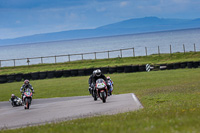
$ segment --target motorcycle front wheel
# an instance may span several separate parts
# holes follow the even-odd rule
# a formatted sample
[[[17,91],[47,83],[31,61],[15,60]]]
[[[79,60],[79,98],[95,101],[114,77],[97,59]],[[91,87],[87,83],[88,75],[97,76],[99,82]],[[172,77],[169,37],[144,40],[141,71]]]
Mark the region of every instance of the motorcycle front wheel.
[[[106,95],[104,91],[102,92],[101,93],[103,103],[107,102],[106,101],[106,96],[104,95]]]
[[[97,99],[97,95],[95,91],[93,91],[93,96],[95,102]]]
[[[26,97],[25,102],[24,109],[29,109],[29,107],[30,99],[27,99]]]

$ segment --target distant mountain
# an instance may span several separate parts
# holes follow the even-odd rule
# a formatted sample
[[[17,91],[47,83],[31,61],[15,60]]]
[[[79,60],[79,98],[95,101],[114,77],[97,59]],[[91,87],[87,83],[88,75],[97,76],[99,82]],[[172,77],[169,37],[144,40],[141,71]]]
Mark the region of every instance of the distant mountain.
[[[57,41],[66,40],[77,39],[90,38],[97,37],[112,36],[116,35],[133,34],[139,33],[156,32],[161,31],[176,30],[185,29],[196,28],[200,28],[200,18],[198,19],[166,19],[154,17],[146,17],[144,18],[140,18],[127,20],[116,23],[111,24],[99,27],[95,29],[75,30],[66,31],[50,33],[43,34],[39,34],[28,36],[21,37],[13,39],[6,39],[0,40],[0,45],[9,45],[18,44],[33,43],[42,42]]]

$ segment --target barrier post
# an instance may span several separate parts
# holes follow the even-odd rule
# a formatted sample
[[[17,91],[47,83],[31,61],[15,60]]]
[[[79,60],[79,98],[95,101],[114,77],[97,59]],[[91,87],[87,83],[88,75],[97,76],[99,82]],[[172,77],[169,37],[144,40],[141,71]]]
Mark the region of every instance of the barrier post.
[[[196,47],[194,42],[194,52],[196,52]]]
[[[158,45],[158,54],[160,57],[160,49]]]
[[[135,52],[133,47],[133,57],[135,57]]]
[[[82,55],[82,61],[83,59],[83,53]]]
[[[170,56],[172,53],[172,49],[170,44]]]
[[[146,55],[147,57],[147,47],[145,47]]]
[[[15,59],[13,59],[14,63],[14,68],[15,66]]]
[[[41,57],[41,64],[43,64],[43,57]]]
[[[55,64],[56,62],[56,55],[55,57]]]
[[[120,49],[120,54],[122,59],[122,49]]]
[[[70,63],[70,55],[68,55],[68,59]]]
[[[183,43],[183,49],[185,55],[185,45]]]
[[[94,52],[95,57],[95,61],[97,59],[96,56],[96,52]]]
[[[0,61],[0,69],[1,67],[1,59]]]
[[[108,60],[109,58],[109,50],[108,52]]]

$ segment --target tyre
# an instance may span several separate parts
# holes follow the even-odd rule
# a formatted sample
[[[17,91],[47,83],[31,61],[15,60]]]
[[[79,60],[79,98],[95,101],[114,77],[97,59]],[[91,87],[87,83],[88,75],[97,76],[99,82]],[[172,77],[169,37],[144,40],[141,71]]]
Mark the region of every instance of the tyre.
[[[27,98],[25,98],[24,103],[24,109],[27,109]]]
[[[72,71],[71,69],[71,76],[78,76],[78,70],[77,69],[73,69]]]
[[[138,72],[139,70],[139,65],[135,65],[133,66],[132,67],[132,71],[134,72]]]
[[[129,73],[133,72],[133,69],[131,64],[130,66],[126,66],[124,67],[124,71],[125,73]]]
[[[13,101],[11,104],[14,108],[15,106],[14,102]]]
[[[92,74],[94,69],[92,68],[87,68],[89,69],[85,69],[85,75],[91,75]]]
[[[16,81],[15,80],[15,75],[14,74],[12,75],[7,75],[8,84],[9,83]]]
[[[187,66],[188,68],[192,68],[193,66],[193,62],[187,62]]]
[[[159,69],[162,70],[166,70],[167,68],[167,64],[160,64],[160,65]]]
[[[47,76],[47,72],[39,72],[39,79],[45,79]]]
[[[195,61],[194,63],[193,61],[193,66],[194,68],[198,68],[199,66],[199,62]]]
[[[36,73],[31,73],[31,76],[33,80],[35,80],[39,79],[39,72],[34,72]]]
[[[98,96],[94,95],[94,101],[97,101],[97,97]]]
[[[180,68],[180,64],[182,63],[174,63],[173,65],[173,69],[179,69]]]
[[[47,74],[47,78],[54,78],[55,76],[55,71],[48,71]]]
[[[55,77],[58,78],[59,78],[63,76],[63,71],[61,70],[59,71],[55,71]]]
[[[187,64],[187,62],[183,62],[180,64],[180,68],[186,68]]]
[[[173,64],[167,64],[167,69],[169,70],[173,69]]]
[[[106,98],[104,90],[102,93],[101,91],[102,100],[104,104],[106,102]]]
[[[124,71],[124,66],[118,66],[117,69],[117,73],[123,73]]]
[[[22,80],[23,76],[23,74],[16,74],[15,76],[15,80],[18,82],[20,82]]]
[[[97,101],[97,95],[95,91],[93,91],[93,95],[94,101]]]
[[[32,79],[31,74],[29,73],[25,74],[23,74],[23,76],[24,80],[28,79],[28,80]]]
[[[26,98],[25,101],[24,109],[29,109],[29,104],[30,100],[29,102],[30,99]]]
[[[6,83],[8,81],[7,76],[8,75],[0,75],[0,83]]]
[[[115,67],[109,67],[108,71],[109,69],[109,74],[111,74],[117,72],[117,68]]]
[[[63,70],[63,76],[66,77],[70,77],[71,75],[71,71],[69,70]]]
[[[27,103],[28,103],[27,105],[27,109],[29,109],[30,103],[30,99],[27,99]]]
[[[85,76],[85,69],[79,69],[78,72],[78,76]]]
[[[146,65],[140,65],[139,68],[140,73],[141,72],[146,71]]]

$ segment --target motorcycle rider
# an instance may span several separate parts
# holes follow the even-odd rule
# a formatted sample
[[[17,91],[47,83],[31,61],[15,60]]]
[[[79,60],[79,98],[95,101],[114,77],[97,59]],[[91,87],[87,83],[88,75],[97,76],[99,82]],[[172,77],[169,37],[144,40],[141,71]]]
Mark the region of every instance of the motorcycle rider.
[[[95,85],[97,80],[101,78],[106,82],[107,85],[107,79],[105,75],[101,73],[101,71],[102,70],[98,69],[94,71],[94,76],[92,76],[92,80],[91,80],[94,85]]]
[[[11,99],[10,99],[13,103],[14,99],[18,99],[18,97],[13,94],[11,95]]]
[[[92,92],[92,88],[93,90],[94,84],[92,83],[92,79],[94,75],[95,77],[96,70],[94,70],[92,74],[90,76],[88,82],[89,86],[89,90],[88,88],[90,95]]]
[[[20,91],[22,94],[22,100],[24,103],[23,99],[24,93],[23,92],[28,88],[30,88],[33,94],[34,92],[34,90],[32,86],[29,81],[29,80],[26,79],[24,82],[24,83],[20,89]]]
[[[96,84],[96,80],[100,78],[104,79],[107,84],[107,79],[104,74],[102,74],[100,69],[98,69],[94,71],[94,76],[92,76],[92,83]]]
[[[109,93],[107,94],[112,95],[113,88],[114,84],[110,77],[108,75],[107,79],[109,83],[109,80],[111,84],[109,85],[108,83],[109,89]]]

